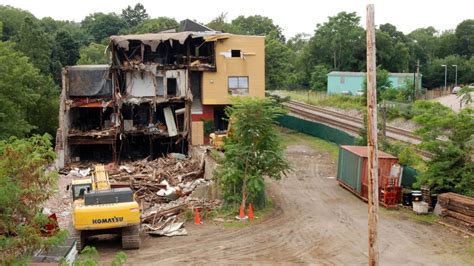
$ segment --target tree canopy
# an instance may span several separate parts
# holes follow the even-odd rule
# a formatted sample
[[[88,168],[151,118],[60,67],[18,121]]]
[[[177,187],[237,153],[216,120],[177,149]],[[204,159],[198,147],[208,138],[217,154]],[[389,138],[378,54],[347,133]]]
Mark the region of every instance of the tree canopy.
[[[145,8],[141,3],[137,3],[133,8],[130,5],[126,7],[128,8],[122,10],[122,12],[121,16],[127,23],[130,27],[131,27],[135,26],[139,24],[144,20],[148,18],[149,18],[149,16]]]
[[[121,17],[114,13],[105,14],[100,12],[98,13],[94,13],[85,17],[81,24],[85,31],[94,37],[95,42],[102,42],[107,39],[112,35],[116,35],[123,29],[127,28],[127,22]]]

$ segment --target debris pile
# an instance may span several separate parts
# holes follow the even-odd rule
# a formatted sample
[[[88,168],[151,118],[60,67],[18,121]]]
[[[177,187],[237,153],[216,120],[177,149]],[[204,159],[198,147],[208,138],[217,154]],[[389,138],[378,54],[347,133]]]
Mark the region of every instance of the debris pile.
[[[191,194],[199,185],[209,185],[213,181],[204,179],[204,154],[199,161],[193,158],[189,158],[182,154],[176,153],[171,153],[167,157],[149,161],[145,159],[122,164],[117,168],[115,167],[108,169],[110,182],[113,187],[128,185],[136,192],[137,198],[141,205],[142,213],[142,222],[146,231],[153,235],[185,235],[186,231],[182,227],[182,223],[176,223],[176,216],[187,209],[197,208],[207,210],[213,210],[222,203],[218,200],[210,200],[192,197]]]
[[[474,234],[474,198],[453,193],[443,193],[438,196],[438,202],[441,207],[441,211],[440,215],[448,222],[458,227],[466,229],[470,232]]]

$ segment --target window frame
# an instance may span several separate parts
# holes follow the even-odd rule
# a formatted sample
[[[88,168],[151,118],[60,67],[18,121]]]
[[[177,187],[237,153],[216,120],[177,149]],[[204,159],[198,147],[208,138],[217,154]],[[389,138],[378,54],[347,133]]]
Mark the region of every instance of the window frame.
[[[249,76],[228,76],[228,93],[233,96],[246,95],[250,94],[249,93],[250,83]],[[235,81],[232,85],[231,83],[231,79],[235,79],[237,87],[236,85],[235,87]],[[240,93],[236,93],[239,91],[243,91],[244,93],[245,94]],[[241,81],[246,80],[246,83]],[[247,86],[242,86],[244,84]]]

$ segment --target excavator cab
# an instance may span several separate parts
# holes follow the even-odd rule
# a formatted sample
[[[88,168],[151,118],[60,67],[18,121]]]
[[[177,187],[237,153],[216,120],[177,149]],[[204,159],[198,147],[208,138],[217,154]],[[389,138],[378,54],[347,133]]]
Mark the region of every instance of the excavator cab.
[[[73,201],[77,200],[78,199],[84,199],[84,194],[90,192],[92,188],[92,184],[90,179],[83,180],[81,179],[77,179],[79,180],[74,180],[72,181],[71,190]]]

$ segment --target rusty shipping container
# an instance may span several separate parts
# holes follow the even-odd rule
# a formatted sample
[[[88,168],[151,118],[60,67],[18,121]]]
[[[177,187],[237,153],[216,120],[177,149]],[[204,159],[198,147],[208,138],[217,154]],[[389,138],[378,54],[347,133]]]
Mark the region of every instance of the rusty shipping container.
[[[358,196],[367,201],[368,193],[368,148],[365,146],[351,146],[341,145],[339,151],[337,174],[337,179],[340,185],[346,188]],[[392,165],[398,164],[398,159],[390,154],[378,150],[379,184],[380,189],[384,183],[386,178],[389,176]]]

